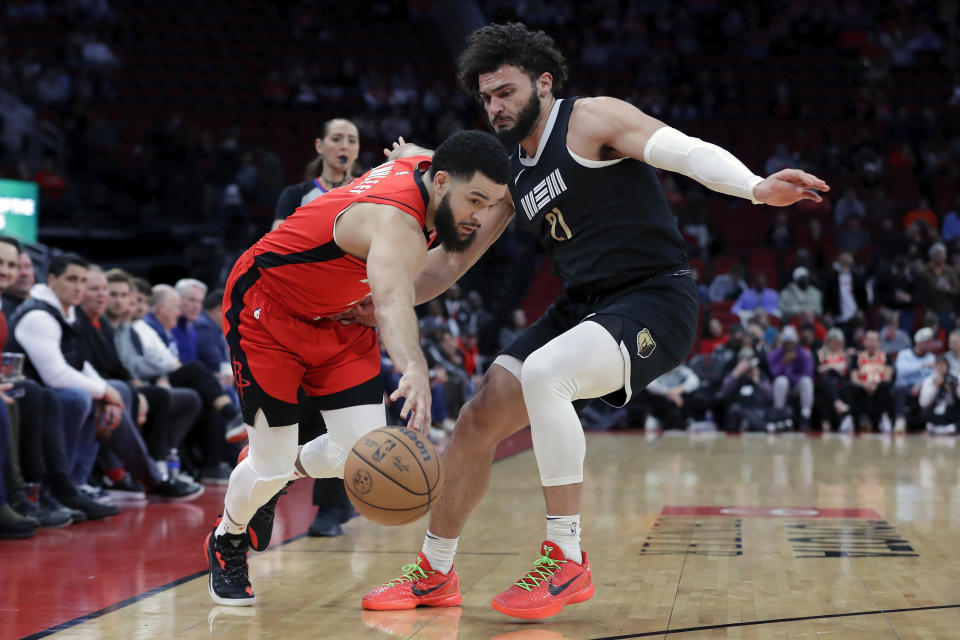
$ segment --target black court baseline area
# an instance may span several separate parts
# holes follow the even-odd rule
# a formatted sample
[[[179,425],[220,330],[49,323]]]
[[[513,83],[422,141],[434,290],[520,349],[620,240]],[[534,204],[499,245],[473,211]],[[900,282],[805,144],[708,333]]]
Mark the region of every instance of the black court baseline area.
[[[785,623],[862,616],[883,615],[887,614],[960,608],[960,604],[949,604],[920,607],[889,609],[805,616],[720,624],[662,630],[620,635],[591,638],[590,640],[620,640],[678,634],[712,630]]]

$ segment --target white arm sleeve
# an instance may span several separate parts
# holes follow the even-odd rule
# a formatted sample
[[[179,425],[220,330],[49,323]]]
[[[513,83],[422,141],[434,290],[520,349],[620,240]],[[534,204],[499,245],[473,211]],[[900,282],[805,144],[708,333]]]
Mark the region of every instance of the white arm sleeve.
[[[729,152],[716,145],[687,135],[671,127],[663,127],[652,134],[644,147],[644,158],[647,163],[658,168],[683,174],[697,181],[714,191],[750,200],[755,204],[761,204],[754,198],[753,189],[764,179],[754,174],[739,160]]]
[[[15,327],[15,338],[23,348],[44,384],[53,388],[63,388],[72,387],[85,389],[94,399],[102,398],[106,389],[106,383],[97,375],[96,379],[88,376],[69,365],[65,359],[60,347],[62,332],[60,325],[48,312],[38,310],[28,312]]]

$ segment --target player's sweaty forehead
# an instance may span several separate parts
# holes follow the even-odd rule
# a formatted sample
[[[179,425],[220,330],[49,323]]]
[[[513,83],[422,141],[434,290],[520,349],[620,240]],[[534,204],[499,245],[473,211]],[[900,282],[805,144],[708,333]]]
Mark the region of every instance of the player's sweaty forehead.
[[[461,191],[471,197],[475,197],[485,201],[486,204],[494,204],[504,197],[506,189],[506,185],[499,185],[489,178],[477,170],[469,180],[463,180],[459,181]]]

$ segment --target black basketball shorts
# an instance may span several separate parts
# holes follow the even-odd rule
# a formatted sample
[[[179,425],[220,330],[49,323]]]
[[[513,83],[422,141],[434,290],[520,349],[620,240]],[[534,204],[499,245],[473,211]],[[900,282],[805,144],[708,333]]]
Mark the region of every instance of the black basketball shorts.
[[[566,292],[561,294],[545,313],[501,352],[522,361],[549,341],[585,320],[596,322],[605,328],[619,344],[624,359],[625,379],[623,388],[601,398],[608,404],[619,407],[624,405],[637,393],[658,377],[672,370],[686,359],[694,343],[697,325],[698,297],[696,285],[687,274],[652,278],[593,301],[572,300]]]

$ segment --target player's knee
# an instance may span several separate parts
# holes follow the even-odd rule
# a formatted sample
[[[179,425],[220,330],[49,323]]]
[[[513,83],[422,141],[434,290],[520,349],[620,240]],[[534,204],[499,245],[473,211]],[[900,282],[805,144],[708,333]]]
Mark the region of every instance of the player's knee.
[[[549,395],[567,400],[572,399],[573,389],[563,378],[563,371],[553,359],[548,349],[541,348],[529,356],[524,362],[521,372],[520,381],[524,396],[527,397],[532,394],[536,396]]]
[[[256,443],[257,447],[251,442],[249,457],[253,466],[261,477],[268,478],[286,475],[292,472],[295,467],[298,451],[297,441],[287,438],[278,438],[272,442],[266,443],[261,441]]]

